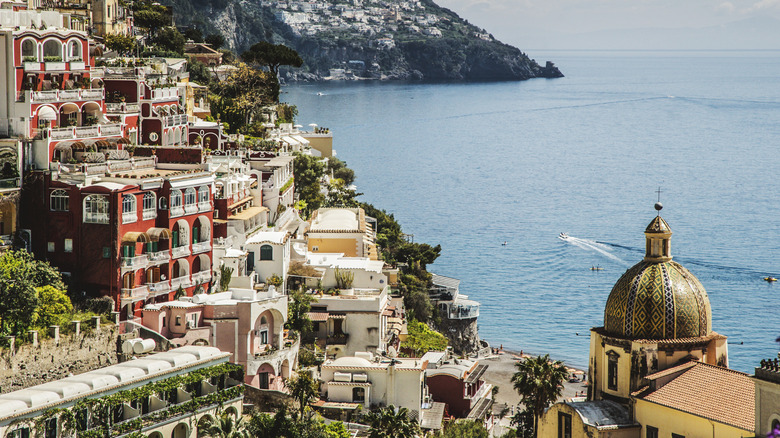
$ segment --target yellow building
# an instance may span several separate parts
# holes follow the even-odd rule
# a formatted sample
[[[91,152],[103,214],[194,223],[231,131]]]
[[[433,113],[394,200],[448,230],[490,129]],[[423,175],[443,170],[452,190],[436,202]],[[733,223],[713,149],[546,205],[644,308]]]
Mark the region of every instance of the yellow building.
[[[366,257],[372,260],[378,260],[375,240],[375,232],[367,222],[364,210],[360,208],[321,208],[314,212],[311,219],[309,229],[306,234],[309,251],[317,253],[341,253],[348,257]]]
[[[646,438],[671,437],[736,437],[751,436],[753,426],[745,421],[754,411],[752,381],[745,375],[728,369],[728,355],[726,337],[711,330],[711,309],[706,291],[696,277],[671,258],[671,229],[659,213],[645,229],[646,251],[644,259],[626,271],[615,284],[606,302],[603,326],[591,329],[588,402],[557,403],[545,413],[540,424],[540,437],[629,436]],[[612,412],[597,423],[601,428],[588,431],[589,424],[581,412],[601,409],[594,405],[610,400],[630,414],[630,422]],[[707,397],[696,397],[697,393],[711,395]],[[728,406],[728,416],[720,407]],[[659,202],[655,208],[660,212],[662,207]]]

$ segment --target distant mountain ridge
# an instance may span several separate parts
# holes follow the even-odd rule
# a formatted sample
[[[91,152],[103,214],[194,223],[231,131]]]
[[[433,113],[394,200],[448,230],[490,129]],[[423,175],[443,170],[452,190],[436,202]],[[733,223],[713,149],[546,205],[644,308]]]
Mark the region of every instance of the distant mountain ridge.
[[[286,79],[293,80],[347,79],[353,78],[449,80],[483,81],[488,80],[521,80],[539,77],[552,78],[564,76],[551,62],[542,67],[517,48],[496,40],[488,32],[469,23],[448,9],[439,7],[431,0],[329,0],[305,1],[230,0],[169,0],[173,7],[177,26],[196,26],[204,34],[218,32],[224,36],[228,46],[239,53],[260,40],[284,44],[296,49],[304,60],[304,68],[286,72]]]

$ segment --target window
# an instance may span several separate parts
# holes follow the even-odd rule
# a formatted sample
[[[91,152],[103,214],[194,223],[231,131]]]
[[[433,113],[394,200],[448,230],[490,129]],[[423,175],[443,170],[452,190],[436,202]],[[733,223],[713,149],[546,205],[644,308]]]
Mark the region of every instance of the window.
[[[7,438],[30,438],[30,428],[28,427],[22,427],[17,429],[16,429],[6,435]]]
[[[122,199],[123,223],[131,223],[137,221],[137,216],[136,199],[134,195],[124,195]]]
[[[658,438],[658,429],[654,427],[650,426],[646,426],[646,438]]]
[[[58,40],[50,39],[44,42],[43,47],[44,61],[49,60],[48,62],[62,62],[62,44]]]
[[[71,239],[66,238],[65,240],[64,238],[64,251],[69,253],[73,251],[73,240]]]
[[[55,242],[47,242],[47,248],[48,252],[55,252]]]
[[[184,195],[184,208],[187,213],[192,213],[197,212],[196,198],[197,196],[195,188],[186,188]]]
[[[260,344],[263,345],[268,344],[268,330],[266,329],[261,331],[260,332]]]
[[[181,326],[181,316],[179,315],[177,315],[175,321],[175,325],[177,326]]]
[[[260,249],[260,260],[263,261],[272,261],[273,259],[273,247],[270,245],[263,245]]]
[[[58,189],[51,192],[50,199],[50,207],[51,211],[68,211],[68,207],[69,196],[67,190]]]
[[[365,388],[361,387],[354,387],[352,393],[352,402],[355,403],[364,403],[365,401]]]
[[[33,57],[37,60],[36,48],[36,44],[32,39],[27,39],[22,42],[21,48],[22,50],[22,58],[28,58]]]
[[[182,205],[182,194],[180,190],[173,190],[170,196],[170,200],[171,216],[175,216],[182,215],[184,212]]]
[[[109,224],[109,203],[107,197],[102,195],[89,195],[84,200],[84,217],[83,221],[86,223],[90,223]]]
[[[150,192],[145,192],[143,198],[143,220],[153,219],[157,217],[156,208],[156,198],[154,193]]]
[[[616,391],[618,390],[618,355],[613,353],[614,354],[609,354],[608,361],[608,372],[607,381],[608,389]]]
[[[558,438],[572,438],[572,432],[571,415],[559,411],[558,416]]]
[[[102,257],[106,259],[111,258],[111,248],[109,247],[103,247],[102,253]]]
[[[81,49],[81,43],[78,41],[72,41],[68,43],[69,49],[69,61],[77,61],[82,60]]]
[[[204,207],[207,209],[210,207],[210,191],[209,187],[205,186],[201,186],[198,190],[198,200],[199,208]]]
[[[57,417],[53,417],[46,420],[45,423],[44,438],[57,438]]]

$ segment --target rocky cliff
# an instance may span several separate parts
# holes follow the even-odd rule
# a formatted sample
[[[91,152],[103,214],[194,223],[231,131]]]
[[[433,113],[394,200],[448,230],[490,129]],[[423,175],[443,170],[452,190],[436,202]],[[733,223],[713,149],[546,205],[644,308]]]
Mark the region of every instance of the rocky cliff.
[[[520,80],[538,77],[552,78],[564,76],[551,62],[543,67],[516,48],[496,40],[484,30],[472,25],[450,10],[438,6],[430,0],[366,0],[346,5],[338,0],[316,2],[318,8],[302,10],[303,2],[271,2],[267,0],[169,0],[173,5],[177,26],[194,26],[204,34],[218,32],[224,36],[229,47],[239,53],[260,40],[285,44],[296,49],[305,61],[303,69],[283,72],[288,80],[350,79],[355,78],[390,79],[461,80],[473,81],[492,80]]]

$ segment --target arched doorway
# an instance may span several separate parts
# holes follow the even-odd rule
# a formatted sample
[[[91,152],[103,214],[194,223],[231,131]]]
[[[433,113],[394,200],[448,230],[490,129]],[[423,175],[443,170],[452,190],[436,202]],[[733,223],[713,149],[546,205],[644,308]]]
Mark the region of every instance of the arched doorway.
[[[179,423],[174,429],[171,434],[171,438],[188,438],[188,429],[187,425],[183,423]]]

